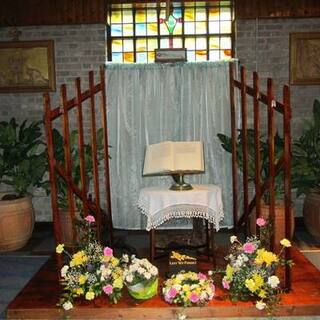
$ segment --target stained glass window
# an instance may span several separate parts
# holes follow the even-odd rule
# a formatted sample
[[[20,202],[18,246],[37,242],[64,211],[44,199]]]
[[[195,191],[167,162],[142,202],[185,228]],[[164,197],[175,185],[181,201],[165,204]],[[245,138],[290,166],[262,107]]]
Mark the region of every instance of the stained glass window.
[[[154,62],[155,57],[154,50],[158,48],[187,48],[187,61],[201,61],[227,59],[231,58],[233,50],[232,33],[233,10],[231,1],[177,1],[171,0],[169,12],[166,7],[167,1],[150,1],[133,3],[110,4],[108,11],[107,30],[107,60],[112,62],[143,63]]]

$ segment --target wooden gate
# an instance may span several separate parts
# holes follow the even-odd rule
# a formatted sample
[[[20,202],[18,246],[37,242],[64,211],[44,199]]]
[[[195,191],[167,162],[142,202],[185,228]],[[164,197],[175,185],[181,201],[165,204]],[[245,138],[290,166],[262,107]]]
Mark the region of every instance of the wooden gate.
[[[56,243],[61,243],[61,226],[59,218],[57,179],[59,176],[66,183],[67,187],[68,210],[73,222],[75,218],[75,196],[82,202],[83,215],[93,214],[96,218],[97,234],[97,239],[101,242],[103,221],[105,217],[107,221],[108,237],[109,245],[112,245],[112,222],[110,188],[109,163],[106,102],[105,79],[105,72],[103,66],[100,69],[100,83],[94,84],[94,71],[89,71],[89,87],[86,91],[81,91],[81,78],[75,78],[75,88],[76,96],[71,99],[67,97],[67,92],[66,85],[62,84],[60,88],[60,96],[61,102],[59,106],[52,108],[49,93],[44,93],[45,124],[51,191],[51,200],[53,216],[54,233]],[[99,103],[103,141],[104,184],[106,199],[106,215],[104,215],[101,206],[97,148],[96,102],[95,97],[99,95],[100,97]],[[72,161],[70,149],[70,120],[69,113],[76,107],[77,120],[76,124],[78,132],[78,146],[80,167],[81,187],[73,182],[72,171]],[[89,104],[90,132],[90,145],[92,149],[93,192],[92,197],[88,197],[88,181],[86,181],[86,168],[84,134],[84,120],[83,103],[88,100]],[[59,119],[61,122],[64,152],[64,163],[59,162],[55,157],[55,149],[53,137],[53,121]],[[74,223],[73,226],[73,238],[75,241],[76,236]]]
[[[257,217],[261,216],[261,200],[263,195],[267,190],[269,193],[269,215],[272,221],[274,221],[275,213],[275,178],[283,170],[284,180],[285,234],[287,239],[291,239],[291,221],[290,217],[291,211],[291,144],[290,121],[291,117],[290,94],[290,90],[288,85],[283,85],[283,102],[276,101],[274,98],[273,87],[273,80],[268,77],[267,84],[267,94],[260,93],[259,82],[259,77],[257,72],[253,72],[253,87],[248,86],[246,80],[246,71],[244,67],[240,67],[240,80],[235,79],[234,63],[230,63],[230,93],[231,115],[232,161],[233,195],[233,212],[234,226],[236,233],[240,226],[244,224],[247,228],[249,217],[255,207]],[[254,179],[255,195],[249,203],[248,162],[248,97],[253,99],[254,153],[254,165],[255,177]],[[261,167],[260,148],[261,121],[260,112],[261,107],[267,107],[268,157],[268,169],[269,175],[265,181],[261,181],[260,174]],[[238,218],[238,178],[237,155],[237,131],[239,127],[242,137],[242,155],[243,161],[242,165],[243,209],[243,214]],[[277,112],[281,117],[282,134],[284,141],[284,146],[283,153],[277,162],[275,162],[275,116]],[[238,89],[240,94],[241,118],[240,124],[237,124],[236,117],[236,89]],[[291,274],[289,266],[285,266],[285,287],[290,289],[291,283]],[[289,260],[291,255],[290,248],[286,248],[285,253],[285,258]]]

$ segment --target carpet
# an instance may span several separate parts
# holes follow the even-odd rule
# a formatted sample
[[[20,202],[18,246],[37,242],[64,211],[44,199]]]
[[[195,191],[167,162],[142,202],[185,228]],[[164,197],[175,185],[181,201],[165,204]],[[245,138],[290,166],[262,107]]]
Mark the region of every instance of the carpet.
[[[5,311],[7,306],[15,297],[26,284],[29,280],[49,258],[48,256],[8,256],[0,255],[0,320],[5,319]]]

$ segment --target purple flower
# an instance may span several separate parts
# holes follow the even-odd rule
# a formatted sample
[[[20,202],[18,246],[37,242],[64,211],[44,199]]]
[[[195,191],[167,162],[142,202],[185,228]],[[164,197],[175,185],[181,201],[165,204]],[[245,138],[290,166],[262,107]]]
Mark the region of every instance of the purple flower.
[[[104,256],[111,257],[113,254],[113,250],[111,248],[107,247],[105,247],[104,250]]]
[[[90,223],[96,222],[95,221],[95,220],[94,216],[90,215],[89,215],[85,217],[85,220]]]
[[[103,291],[108,295],[112,294],[113,290],[113,289],[112,285],[109,284],[103,287]]]
[[[265,219],[261,218],[259,218],[256,220],[256,224],[260,227],[261,227],[265,226],[266,222]]]
[[[200,272],[198,274],[198,279],[201,280],[206,280],[207,279],[206,275]]]
[[[222,280],[222,285],[224,289],[229,290],[230,289],[230,285],[228,281],[225,279]]]
[[[189,298],[192,303],[197,303],[199,300],[199,295],[193,292],[192,294],[191,292],[190,298]]]
[[[88,272],[92,272],[94,268],[94,266],[90,263],[89,263],[86,265],[87,269]]]
[[[243,246],[243,249],[245,253],[249,253],[250,254],[254,252],[255,250],[256,249],[254,244],[250,242],[247,243],[246,242]]]

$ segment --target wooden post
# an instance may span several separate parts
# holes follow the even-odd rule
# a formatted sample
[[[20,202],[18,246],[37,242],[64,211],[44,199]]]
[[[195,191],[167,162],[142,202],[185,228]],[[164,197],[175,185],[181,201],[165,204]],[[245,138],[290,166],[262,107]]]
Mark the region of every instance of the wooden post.
[[[101,110],[101,121],[103,132],[104,157],[105,177],[105,188],[106,196],[107,216],[108,222],[107,220],[108,235],[109,245],[112,246],[113,240],[113,229],[112,218],[111,195],[110,179],[109,168],[109,154],[108,135],[107,122],[106,99],[105,76],[105,71],[103,67],[100,67],[100,72],[101,94],[101,102],[100,106]]]
[[[60,222],[58,205],[57,200],[57,184],[55,172],[55,168],[54,153],[53,144],[52,129],[51,116],[50,97],[48,92],[43,95],[44,101],[44,119],[45,129],[47,140],[47,150],[49,170],[49,175],[51,191],[51,203],[53,215],[53,223],[55,243],[57,245],[61,243],[61,226]],[[63,263],[61,254],[56,254],[56,260],[60,270],[63,264]]]
[[[92,153],[93,169],[94,191],[94,196],[95,196],[93,200],[95,204],[97,212],[96,213],[97,235],[98,241],[101,241],[101,230],[102,222],[100,202],[99,179],[97,149],[96,125],[95,108],[94,82],[94,75],[93,71],[89,71],[89,83],[90,99],[91,121],[91,139]]]
[[[61,100],[63,109],[62,122],[63,127],[64,149],[65,166],[66,176],[67,189],[68,205],[69,213],[71,217],[73,238],[73,243],[76,243],[76,233],[74,221],[75,221],[75,205],[71,183],[72,179],[72,162],[70,150],[70,142],[69,121],[67,104],[67,100],[66,85],[62,84],[60,89],[61,93]]]
[[[255,159],[255,204],[256,216],[258,219],[261,215],[261,178],[260,174],[261,168],[260,143],[260,120],[259,97],[259,77],[257,72],[253,72],[253,87],[254,91],[253,95],[254,103],[254,137]]]
[[[241,125],[242,143],[243,169],[243,206],[245,218],[245,233],[247,233],[248,216],[249,214],[248,209],[249,205],[248,196],[248,148],[247,125],[247,110],[246,87],[246,72],[244,67],[241,67],[241,111],[241,119],[242,127]]]
[[[236,109],[234,89],[235,89],[234,84],[234,65],[231,61],[229,64],[229,74],[230,84],[229,82],[230,89],[231,123],[231,127],[232,149],[232,181],[233,203],[233,214],[234,232],[237,233],[238,229],[238,192],[237,187],[238,183],[237,168],[237,139],[236,116]]]
[[[88,214],[88,209],[87,188],[86,169],[85,158],[84,143],[83,120],[82,104],[81,95],[81,82],[80,78],[76,78],[75,83],[77,111],[78,117],[78,143],[80,162],[80,170],[81,186],[81,190],[83,206],[84,216],[86,217]]]
[[[274,112],[273,108],[275,104],[273,93],[273,84],[272,79],[268,78],[267,84],[268,112],[268,149],[269,171],[269,185],[268,189],[269,193],[269,216],[271,220],[273,225],[273,230],[275,226],[274,224],[275,222],[275,168],[274,161],[275,157],[274,140],[275,133],[274,132]],[[271,245],[273,250],[274,238],[274,232],[272,238]]]
[[[290,122],[291,116],[290,93],[290,88],[286,85],[283,89],[284,116],[283,130],[284,142],[284,181],[285,203],[285,234],[286,238],[291,240],[291,231],[292,227],[291,222],[291,211],[292,207],[291,194],[291,133]],[[291,290],[291,269],[287,264],[285,267],[285,280],[284,285],[286,289]],[[291,248],[285,248],[285,259],[290,261],[291,257]]]

